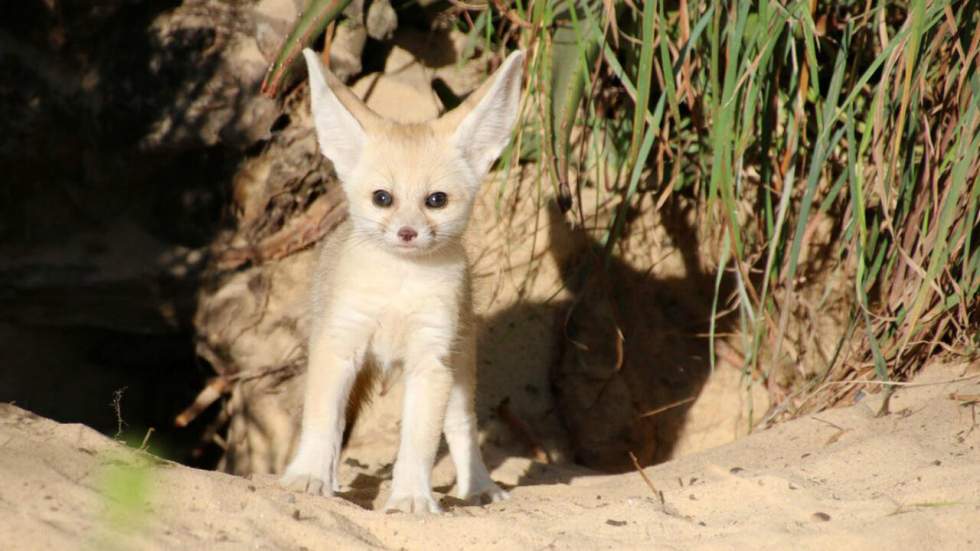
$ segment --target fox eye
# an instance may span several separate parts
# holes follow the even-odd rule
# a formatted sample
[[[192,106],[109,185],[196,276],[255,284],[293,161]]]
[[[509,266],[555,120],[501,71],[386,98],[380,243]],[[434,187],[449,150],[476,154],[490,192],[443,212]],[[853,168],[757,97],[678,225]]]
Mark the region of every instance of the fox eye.
[[[444,207],[447,203],[448,199],[447,194],[443,192],[435,192],[428,195],[425,200],[425,203],[428,208],[440,208]]]
[[[393,199],[392,195],[388,192],[384,190],[377,190],[373,192],[373,196],[372,198],[373,204],[379,207],[384,208],[391,206]]]

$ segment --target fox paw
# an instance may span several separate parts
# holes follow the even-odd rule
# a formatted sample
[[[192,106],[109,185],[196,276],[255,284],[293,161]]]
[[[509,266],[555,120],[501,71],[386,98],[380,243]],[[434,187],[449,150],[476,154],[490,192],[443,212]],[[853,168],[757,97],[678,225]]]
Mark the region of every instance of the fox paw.
[[[435,500],[431,494],[426,495],[420,494],[418,495],[402,495],[400,496],[392,495],[387,501],[384,508],[385,512],[399,512],[419,514],[432,513],[442,513],[443,509]]]
[[[319,477],[309,474],[291,474],[287,472],[279,481],[280,485],[294,492],[305,493],[320,496],[333,496],[333,489],[330,483]]]
[[[506,491],[499,487],[496,483],[491,482],[477,490],[458,495],[459,499],[473,505],[483,505],[500,502],[510,498],[510,494]]]

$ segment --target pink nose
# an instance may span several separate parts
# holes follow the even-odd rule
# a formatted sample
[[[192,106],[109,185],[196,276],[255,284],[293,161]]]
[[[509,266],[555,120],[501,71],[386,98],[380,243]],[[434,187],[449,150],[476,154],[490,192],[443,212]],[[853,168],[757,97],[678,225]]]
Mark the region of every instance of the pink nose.
[[[409,242],[416,238],[418,234],[414,229],[406,226],[398,230],[397,234],[400,239],[405,242]]]

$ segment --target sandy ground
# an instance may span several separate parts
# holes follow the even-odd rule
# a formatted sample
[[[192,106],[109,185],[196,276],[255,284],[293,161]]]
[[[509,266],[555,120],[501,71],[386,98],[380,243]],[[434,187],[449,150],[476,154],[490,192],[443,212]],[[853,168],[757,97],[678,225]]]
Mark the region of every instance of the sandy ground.
[[[882,395],[870,395],[855,405],[786,423],[726,445],[644,470],[657,494],[635,473],[607,476],[572,467],[549,466],[487,450],[497,480],[513,487],[510,501],[485,507],[465,506],[443,497],[448,513],[436,516],[385,515],[375,510],[385,497],[390,480],[357,474],[357,461],[347,460],[348,486],[343,499],[295,495],[277,487],[271,477],[242,478],[183,467],[128,448],[84,426],[54,423],[11,405],[0,405],[0,532],[5,549],[556,549],[980,549],[980,433],[975,412],[980,386],[977,368],[935,366],[892,396],[890,416],[875,418]],[[435,479],[440,497],[448,491],[453,473],[444,457],[437,467]]]

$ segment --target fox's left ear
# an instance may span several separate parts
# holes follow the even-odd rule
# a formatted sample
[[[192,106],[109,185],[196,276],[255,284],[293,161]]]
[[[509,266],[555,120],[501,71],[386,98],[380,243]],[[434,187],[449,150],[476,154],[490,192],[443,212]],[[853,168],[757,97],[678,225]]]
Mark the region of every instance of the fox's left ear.
[[[523,51],[515,51],[509,55],[494,75],[459,107],[445,116],[438,122],[447,126],[447,130],[452,133],[452,140],[478,178],[482,179],[507,145],[518,117],[524,56]]]

